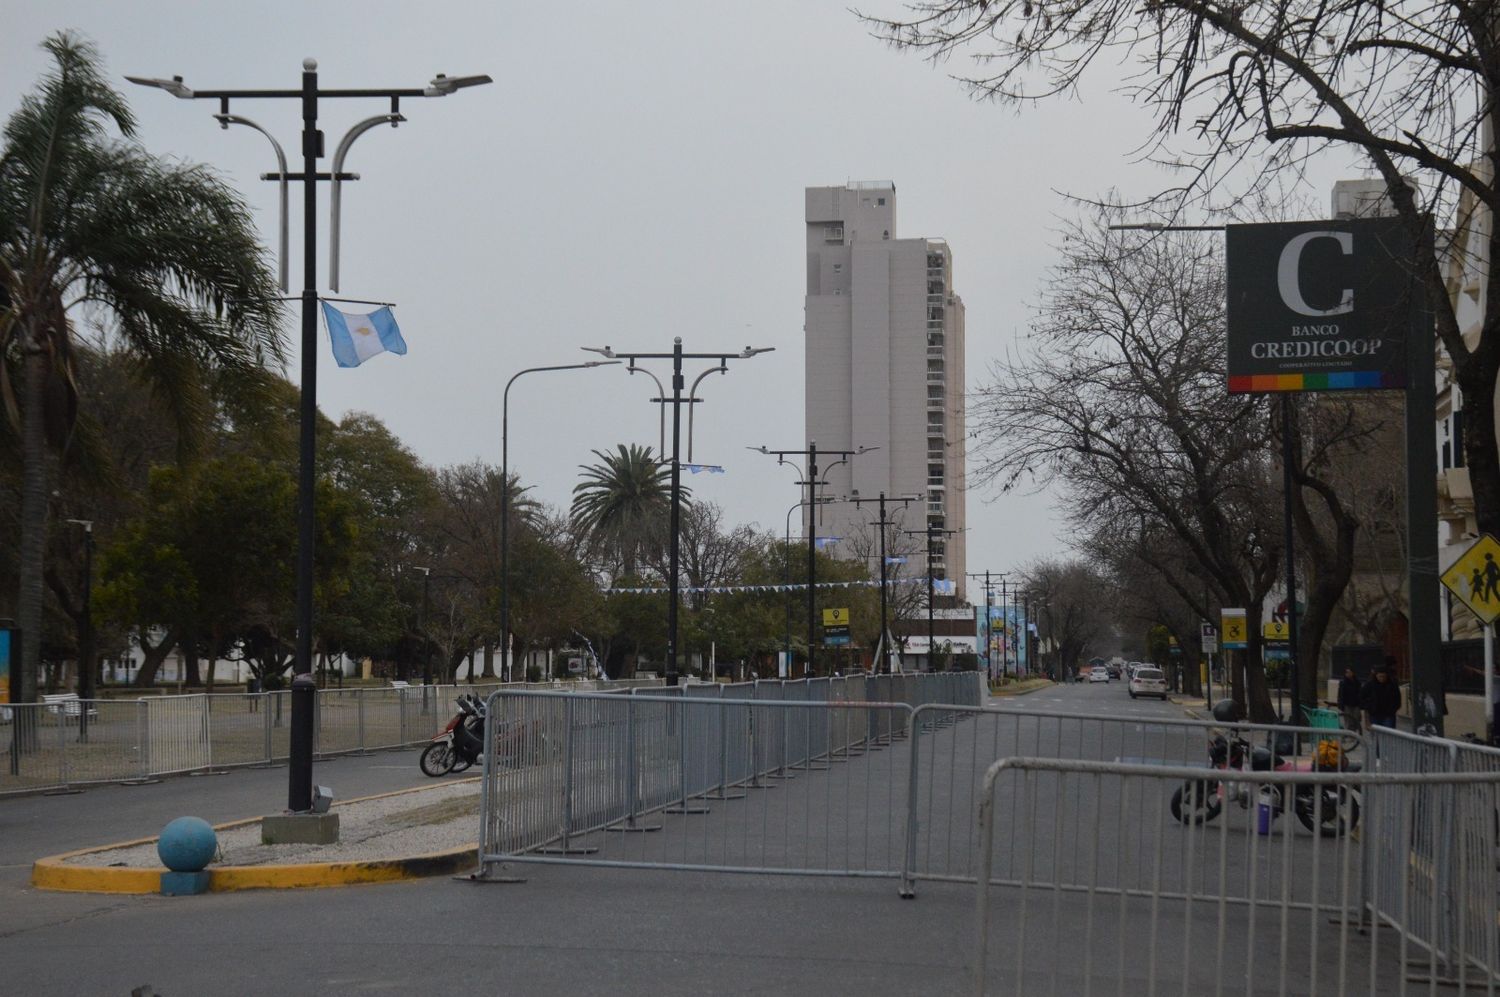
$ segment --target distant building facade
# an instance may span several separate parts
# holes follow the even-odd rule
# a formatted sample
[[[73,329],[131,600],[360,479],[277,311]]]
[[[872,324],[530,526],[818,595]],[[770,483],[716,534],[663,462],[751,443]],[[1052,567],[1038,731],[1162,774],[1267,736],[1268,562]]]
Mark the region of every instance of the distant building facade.
[[[964,445],[965,434],[964,306],[953,286],[953,259],[947,243],[939,238],[897,238],[895,186],[889,181],[805,189],[807,268],[805,322],[807,439],[830,451],[878,447],[830,470],[824,494],[837,497],[920,496],[899,515],[906,530],[933,526],[962,532],[966,525]],[[846,539],[832,549],[839,557],[859,556],[851,539],[869,532],[874,510],[843,504],[818,508],[818,533]],[[962,599],[966,566],[964,534],[959,532],[939,540],[934,575],[953,580]]]

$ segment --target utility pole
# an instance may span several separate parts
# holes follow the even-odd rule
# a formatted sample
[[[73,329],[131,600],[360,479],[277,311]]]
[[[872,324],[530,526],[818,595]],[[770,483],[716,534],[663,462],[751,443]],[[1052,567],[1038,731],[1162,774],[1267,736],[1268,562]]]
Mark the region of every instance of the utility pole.
[[[874,501],[878,503],[879,518],[874,524],[879,531],[881,634],[879,643],[882,649],[882,661],[876,663],[876,674],[887,674],[891,673],[890,662],[890,632],[888,622],[888,570],[886,543],[886,528],[897,524],[893,521],[887,519],[887,498],[883,490],[876,500],[853,498],[853,503],[857,506]],[[903,507],[921,497],[907,496],[888,500],[892,503],[898,503]]]
[[[991,572],[987,570],[982,573],[969,573],[968,577],[978,579],[982,578],[985,597],[984,632],[984,652],[987,681],[993,682],[995,678],[993,671],[993,663],[991,650],[993,643],[993,626],[992,622],[993,604],[993,597],[991,577]]]
[[[928,589],[927,612],[928,634],[929,639],[927,668],[929,672],[934,671],[934,666],[936,651],[934,613],[935,587],[935,557],[936,543],[939,538],[959,534],[960,530],[940,528],[930,524],[926,529],[918,531],[903,531],[906,535],[926,537],[927,543],[927,571]]]
[[[682,393],[684,385],[683,360],[715,360],[717,364],[702,373],[694,383],[694,396],[697,384],[707,373],[727,371],[728,359],[747,359],[774,349],[746,347],[738,353],[684,353],[681,337],[675,337],[671,353],[654,353],[627,351],[615,352],[612,347],[582,347],[585,351],[598,353],[608,359],[625,358],[632,369],[637,369],[637,361],[644,359],[670,360],[672,364],[672,397],[652,399],[658,403],[671,403],[673,423],[670,478],[668,612],[668,641],[666,651],[665,683],[669,686],[677,686],[679,679],[677,660],[679,630],[681,471],[681,408],[685,401]]]

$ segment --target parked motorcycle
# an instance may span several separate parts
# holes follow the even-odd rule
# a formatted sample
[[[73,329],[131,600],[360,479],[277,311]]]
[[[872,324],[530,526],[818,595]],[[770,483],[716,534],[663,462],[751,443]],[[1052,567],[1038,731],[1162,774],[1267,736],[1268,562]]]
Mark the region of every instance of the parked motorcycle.
[[[458,712],[440,732],[434,736],[419,758],[419,766],[425,775],[436,777],[466,770],[482,755],[485,711],[483,702],[471,694],[465,694],[456,701]]]
[[[1262,804],[1271,806],[1273,821],[1286,809],[1286,790],[1292,790],[1292,810],[1307,829],[1326,837],[1340,837],[1357,827],[1360,809],[1358,792],[1343,786],[1281,785],[1256,786],[1242,782],[1227,783],[1212,777],[1187,781],[1175,791],[1169,806],[1174,818],[1185,824],[1198,825],[1218,818],[1226,802],[1236,803],[1243,809]],[[1291,761],[1269,748],[1254,745],[1239,734],[1215,734],[1209,738],[1209,759],[1211,768],[1228,771],[1258,771],[1358,771],[1359,764],[1348,762],[1332,739],[1321,742],[1317,758]],[[1214,706],[1214,718],[1227,723],[1237,721],[1237,709],[1229,699]]]

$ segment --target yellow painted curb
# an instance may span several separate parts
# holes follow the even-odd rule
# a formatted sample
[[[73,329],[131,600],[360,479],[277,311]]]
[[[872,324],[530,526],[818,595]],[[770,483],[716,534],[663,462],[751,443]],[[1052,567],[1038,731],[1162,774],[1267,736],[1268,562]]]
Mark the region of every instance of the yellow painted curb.
[[[209,890],[213,892],[258,889],[314,888],[395,881],[456,873],[473,864],[478,848],[476,843],[445,851],[381,860],[209,867]],[[31,881],[36,888],[60,891],[126,894],[157,894],[160,890],[160,877],[164,869],[74,865],[65,861],[78,856],[153,843],[157,836],[75,850],[46,857],[33,862]],[[430,790],[432,786],[419,786],[343,801],[335,807]],[[259,822],[260,818],[249,818],[215,825],[216,832]]]

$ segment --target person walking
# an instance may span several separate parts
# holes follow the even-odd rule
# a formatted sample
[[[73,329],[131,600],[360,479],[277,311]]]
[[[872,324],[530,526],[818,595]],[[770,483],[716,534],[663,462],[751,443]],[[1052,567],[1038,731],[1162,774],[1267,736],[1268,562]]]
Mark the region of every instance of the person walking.
[[[1361,727],[1361,712],[1362,688],[1352,668],[1346,668],[1338,686],[1336,705],[1341,712],[1345,728],[1352,731],[1359,731]]]
[[[1388,666],[1377,671],[1370,681],[1366,683],[1362,691],[1361,704],[1372,726],[1379,726],[1395,729],[1397,725],[1397,716],[1402,704],[1401,692],[1392,675],[1392,669]]]

